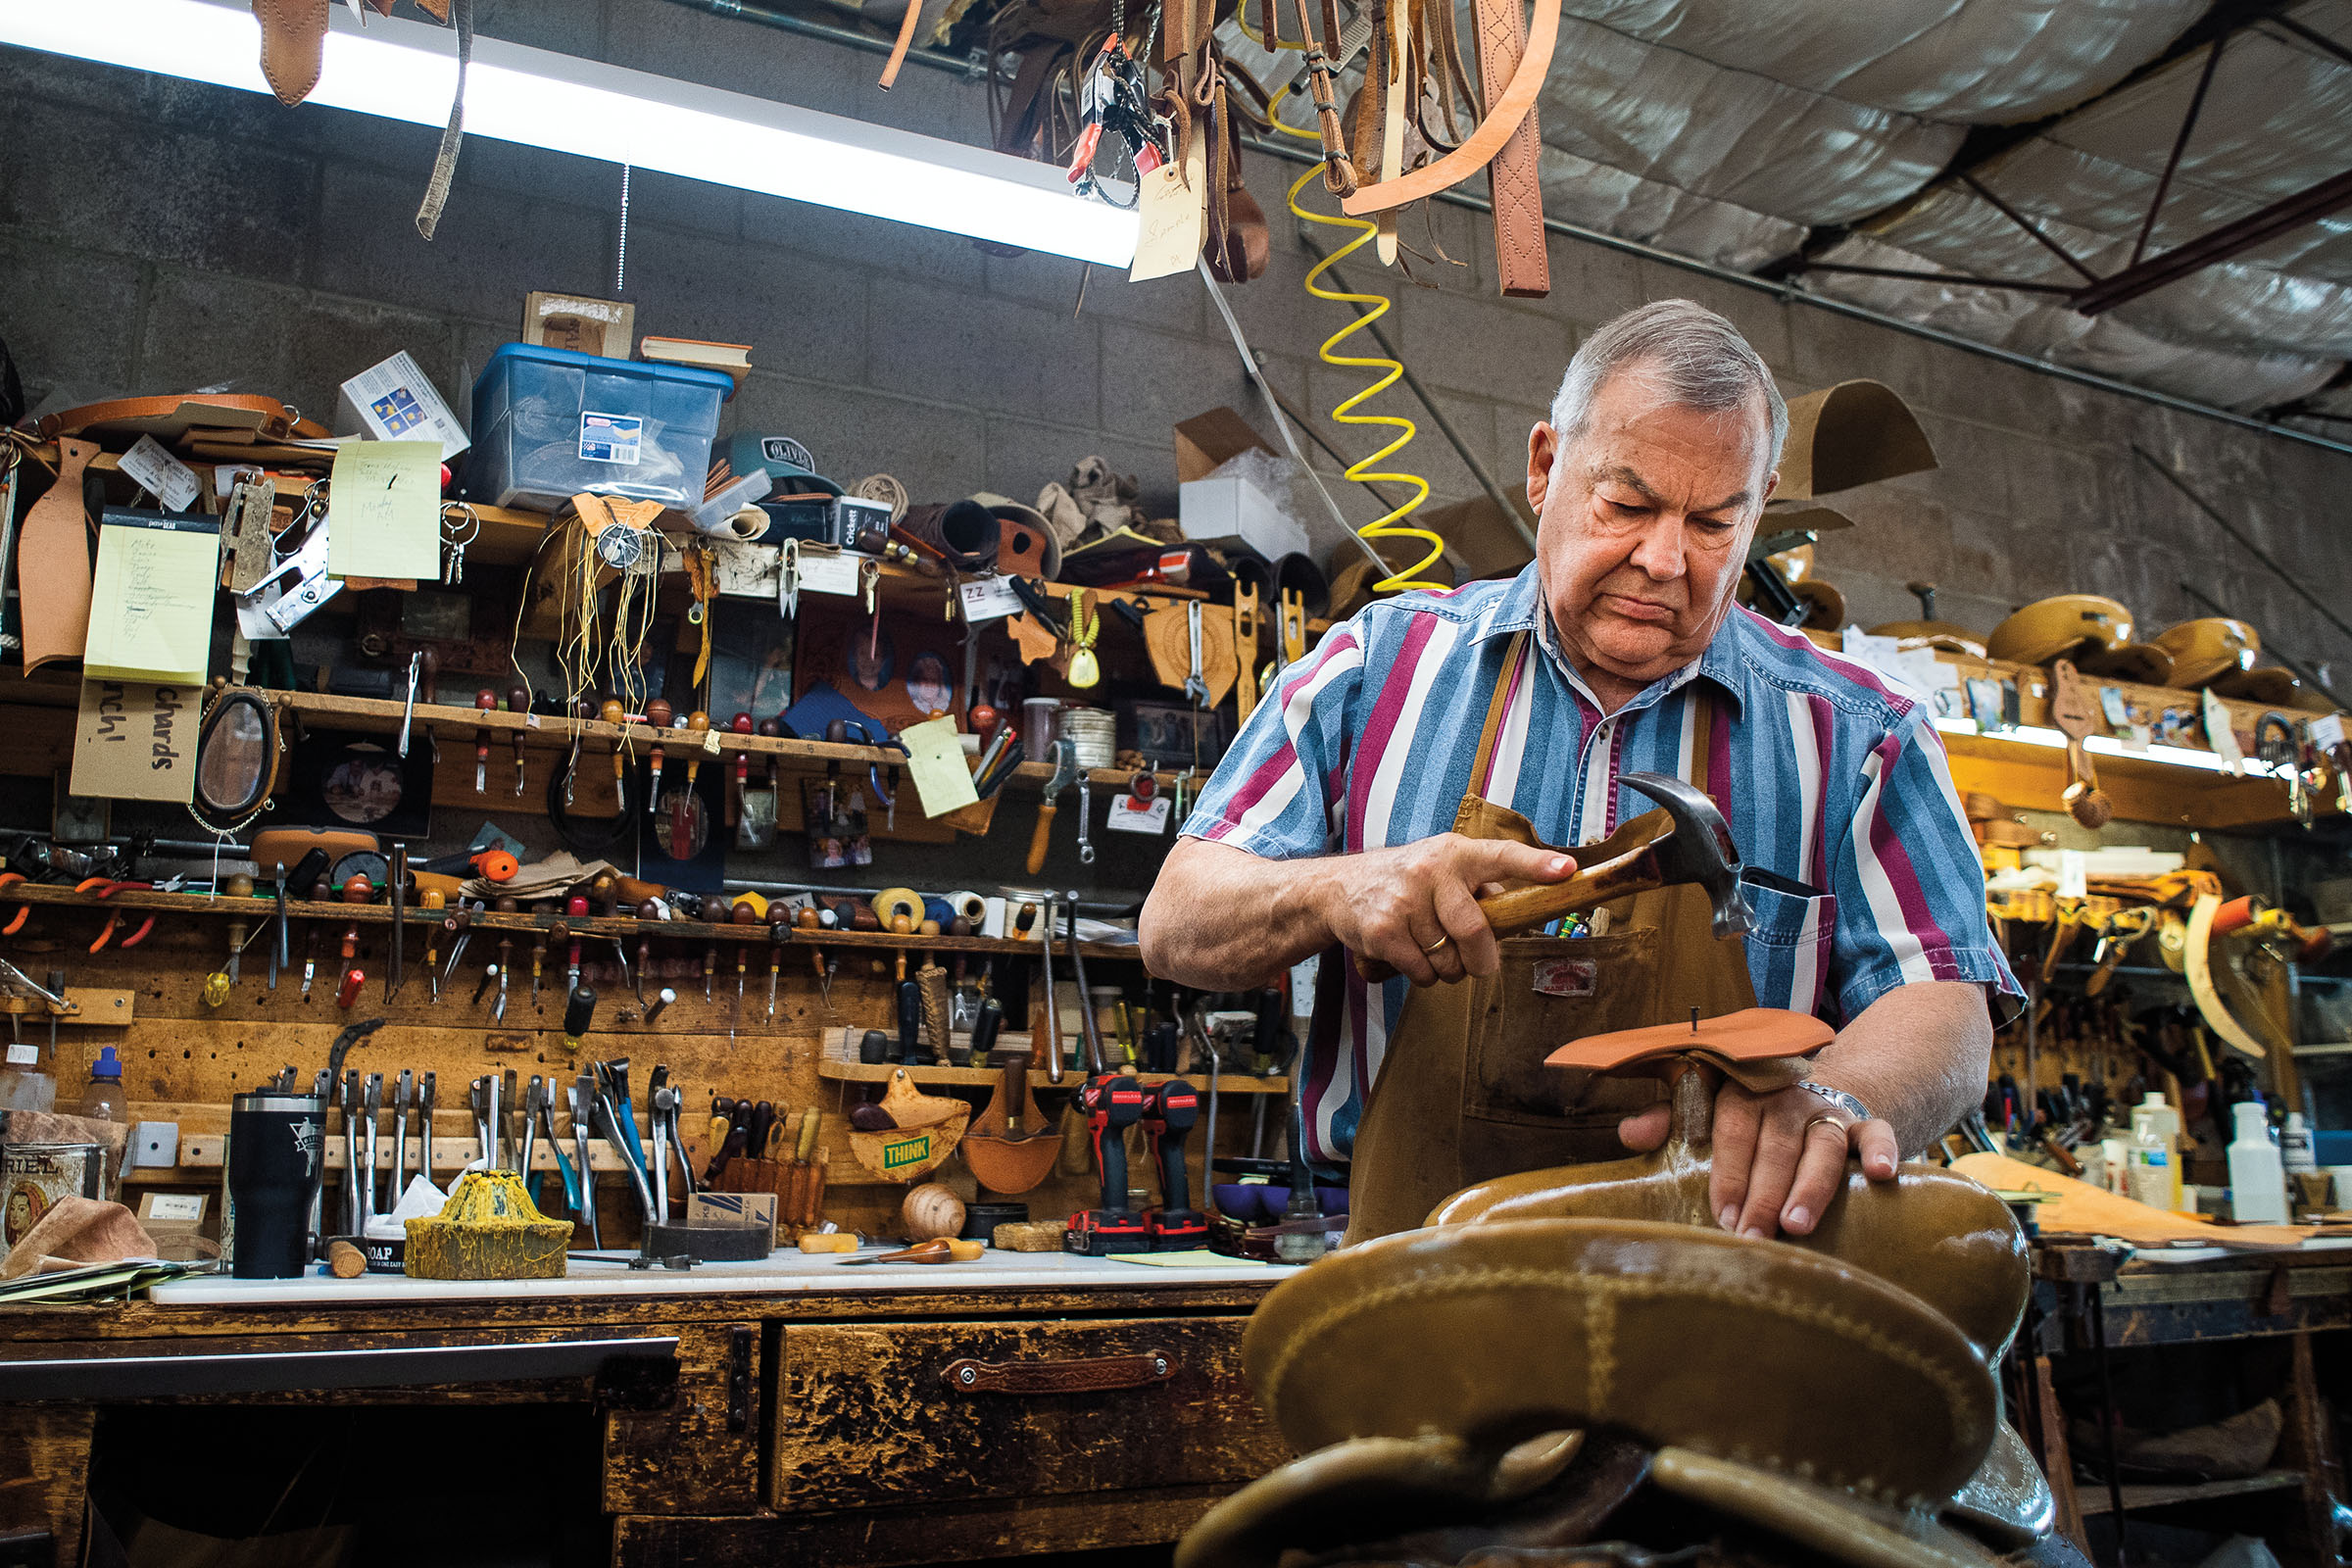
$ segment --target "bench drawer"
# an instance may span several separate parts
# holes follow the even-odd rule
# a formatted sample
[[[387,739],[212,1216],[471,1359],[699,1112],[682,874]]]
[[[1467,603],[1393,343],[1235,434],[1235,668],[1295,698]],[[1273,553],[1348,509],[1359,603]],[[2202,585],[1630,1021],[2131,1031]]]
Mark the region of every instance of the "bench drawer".
[[[786,1326],[775,1401],[769,1501],[777,1509],[835,1509],[1209,1485],[1239,1485],[1290,1457],[1251,1396],[1241,1367],[1242,1315],[1211,1317]]]

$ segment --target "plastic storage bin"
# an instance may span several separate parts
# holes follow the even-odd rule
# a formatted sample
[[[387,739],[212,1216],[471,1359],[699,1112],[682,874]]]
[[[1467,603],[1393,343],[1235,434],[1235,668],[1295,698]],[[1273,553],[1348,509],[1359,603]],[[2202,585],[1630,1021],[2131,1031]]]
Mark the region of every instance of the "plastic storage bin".
[[[579,492],[651,500],[682,508],[700,503],[720,407],[733,392],[733,379],[724,372],[680,366],[611,359],[538,346],[512,344],[499,347],[474,384],[467,492],[478,503],[552,512]]]

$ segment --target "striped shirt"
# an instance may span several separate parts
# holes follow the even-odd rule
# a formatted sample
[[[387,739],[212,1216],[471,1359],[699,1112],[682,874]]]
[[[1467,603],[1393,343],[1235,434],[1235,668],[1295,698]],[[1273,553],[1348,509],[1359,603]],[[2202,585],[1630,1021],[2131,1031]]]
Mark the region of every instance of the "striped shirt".
[[[1709,734],[1705,777],[1745,862],[1802,886],[1747,885],[1756,922],[1745,949],[1759,1004],[1815,1012],[1839,1025],[1899,985],[1930,980],[1973,981],[2015,993],[2018,985],[1988,932],[1981,861],[1927,709],[1866,668],[1736,607],[1699,660],[1656,681],[1609,715],[1559,651],[1532,565],[1512,579],[1381,601],[1329,631],[1310,658],[1288,669],[1252,714],[1200,798],[1182,832],[1278,860],[1399,845],[1449,830],[1459,802],[1471,788],[1526,816],[1542,840],[1564,847],[1594,841],[1655,804],[1619,782],[1626,772],[1656,771],[1691,779],[1693,734]],[[1393,978],[1376,1001],[1349,965],[1336,1059],[1309,1059],[1305,1093],[1311,1143],[1321,1157],[1345,1157],[1409,986]],[[1484,781],[1470,778],[1491,696],[1503,679],[1511,692]],[[1712,724],[1693,723],[1700,701],[1716,704]]]

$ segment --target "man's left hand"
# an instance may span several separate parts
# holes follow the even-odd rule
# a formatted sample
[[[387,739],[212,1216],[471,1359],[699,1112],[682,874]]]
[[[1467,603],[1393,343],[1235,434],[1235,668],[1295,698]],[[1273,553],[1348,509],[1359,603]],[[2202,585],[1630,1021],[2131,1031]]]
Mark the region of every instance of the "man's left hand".
[[[1809,1234],[1844,1183],[1848,1153],[1858,1154],[1864,1175],[1875,1182],[1893,1179],[1899,1159],[1898,1134],[1886,1119],[1859,1120],[1809,1091],[1793,1087],[1759,1096],[1727,1082],[1718,1094],[1713,1114],[1710,1206],[1725,1230],[1767,1240],[1782,1230],[1792,1235]],[[1661,1103],[1622,1122],[1619,1130],[1622,1141],[1637,1152],[1657,1149],[1667,1137],[1671,1108]]]

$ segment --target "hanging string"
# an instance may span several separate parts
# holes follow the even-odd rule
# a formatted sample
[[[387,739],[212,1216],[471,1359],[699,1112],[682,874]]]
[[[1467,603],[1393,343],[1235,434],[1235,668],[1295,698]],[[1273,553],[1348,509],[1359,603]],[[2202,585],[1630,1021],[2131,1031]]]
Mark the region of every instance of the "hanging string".
[[[617,296],[625,293],[625,274],[629,210],[631,167],[624,163],[621,167],[621,177],[614,292]]]

